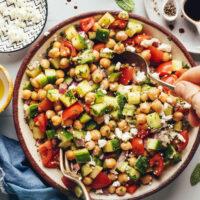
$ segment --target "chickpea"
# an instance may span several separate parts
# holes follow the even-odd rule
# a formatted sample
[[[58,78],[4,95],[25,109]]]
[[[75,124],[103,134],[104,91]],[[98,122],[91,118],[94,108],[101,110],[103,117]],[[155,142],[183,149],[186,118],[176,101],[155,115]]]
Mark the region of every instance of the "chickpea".
[[[31,95],[31,99],[35,101],[39,100],[38,99],[38,95],[37,92],[33,91]]]
[[[118,177],[118,181],[121,183],[126,183],[129,179],[128,175],[125,173],[121,173],[123,174],[119,174]]]
[[[96,124],[102,124],[104,121],[104,116],[100,116],[98,117],[94,116],[94,120],[98,123]]]
[[[83,124],[78,120],[75,120],[73,126],[75,129],[80,130],[83,128]]]
[[[109,137],[110,133],[110,127],[107,125],[105,125],[101,127],[100,130],[101,135],[105,137]]]
[[[99,131],[97,130],[93,130],[90,132],[91,138],[93,141],[98,141],[101,137],[101,135]]]
[[[54,87],[52,84],[51,84],[47,84],[43,89],[47,91],[55,88]]]
[[[124,196],[126,193],[126,187],[124,186],[119,186],[118,188],[117,186],[116,193],[116,194],[120,196]]]
[[[74,151],[70,150],[69,150],[67,151],[66,151],[65,155],[68,161],[69,159],[71,161],[75,159],[75,155]]]
[[[114,194],[116,190],[116,187],[115,187],[111,185],[111,186],[108,187],[108,191],[110,194]]]
[[[174,113],[173,116],[173,120],[177,122],[182,120],[184,116],[182,112],[178,112],[178,111]]]
[[[113,91],[114,92],[118,90],[119,84],[116,82],[112,83],[110,83],[109,87],[110,91]]]
[[[144,102],[146,103],[142,103],[140,106],[140,112],[147,114],[149,113],[151,108],[149,104],[150,103]]]
[[[111,60],[107,58],[101,58],[100,61],[100,65],[104,68],[108,68],[111,64]]]
[[[35,80],[37,79],[32,78],[31,80],[30,78],[31,85],[35,88],[40,88],[40,84]]]
[[[61,102],[58,101],[54,103],[54,109],[57,113],[58,112],[62,110],[62,106]]]
[[[113,169],[116,165],[117,163],[115,159],[113,158],[107,158],[109,159],[105,159],[104,164],[106,168]]]
[[[59,48],[54,47],[48,52],[48,56],[52,58],[57,58],[61,55],[60,54]]]
[[[40,62],[41,67],[45,69],[48,69],[50,67],[50,63],[48,59],[42,59]]]
[[[137,125],[138,124],[145,124],[147,122],[147,118],[146,114],[141,114],[143,113],[139,114],[136,116]]]
[[[60,125],[62,121],[61,117],[57,115],[56,115],[52,117],[51,120],[53,125],[56,126]]]
[[[39,89],[38,94],[38,99],[41,100],[45,99],[47,94],[47,92],[43,89]]]
[[[93,155],[95,156],[99,156],[101,154],[101,150],[99,146],[96,145],[93,150]]]
[[[98,69],[96,69],[92,74],[92,80],[96,83],[100,83],[104,77],[104,74],[102,70]]]
[[[128,160],[130,166],[133,167],[135,166],[137,159],[136,157],[130,157]]]
[[[30,99],[32,95],[32,92],[29,90],[23,90],[22,94],[22,98],[26,100]]]
[[[46,110],[46,115],[47,119],[51,119],[52,117],[56,115],[54,111],[52,110],[48,110],[47,112]]]
[[[120,43],[117,43],[114,47],[114,52],[118,54],[120,54],[124,52],[125,50],[124,44]]]
[[[90,185],[92,183],[92,179],[89,177],[84,177],[83,179],[83,183],[86,185]]]
[[[145,175],[147,176],[143,176],[141,179],[141,181],[143,185],[147,185],[151,183],[153,178],[152,177],[151,175]]]
[[[114,64],[113,66],[112,64],[107,70],[108,74],[110,74],[114,72],[115,68]]]
[[[94,103],[96,96],[95,98],[95,93],[91,92],[90,92],[88,93],[87,93],[85,97],[85,101],[87,104],[91,104]]]
[[[91,74],[93,72],[97,69],[97,65],[93,64],[91,64],[90,69]]]
[[[122,11],[118,14],[118,18],[124,20],[128,20],[129,19],[129,15],[128,12],[124,11]]]
[[[160,90],[156,88],[153,88],[149,90],[148,93],[148,97],[153,101],[156,99],[158,99],[158,97],[160,94]]]
[[[111,181],[114,181],[118,179],[118,176],[116,174],[110,173],[109,172],[108,177]]]
[[[66,47],[65,48],[61,48],[60,51],[60,56],[65,57],[69,56],[70,54],[70,49]]]
[[[57,69],[56,74],[57,79],[61,78],[65,78],[63,77],[65,76],[64,71],[60,70],[58,70]]]
[[[90,141],[85,143],[85,147],[89,150],[93,150],[95,147],[95,142],[94,141]]]
[[[113,38],[116,34],[116,32],[112,29],[111,28],[109,35],[110,38]]]
[[[92,29],[95,33],[97,30],[98,29],[102,28],[101,27],[97,22],[93,25]]]
[[[117,124],[120,130],[122,130],[122,131],[126,129],[128,125],[126,121],[124,120],[120,120],[122,121],[118,122],[118,124]]]
[[[69,60],[66,58],[62,58],[60,61],[60,67],[61,69],[65,69],[69,67]]]
[[[103,81],[101,83],[100,88],[104,90],[107,90],[109,86],[109,82],[108,79],[103,79]]]
[[[143,50],[141,53],[141,57],[142,57],[147,61],[149,61],[151,59],[151,55],[150,50]]]
[[[60,78],[56,80],[55,84],[58,85],[59,85],[64,82],[64,78]]]
[[[168,96],[166,100],[167,102],[168,103],[172,105],[173,106],[176,104],[177,100],[177,98],[173,96]]]
[[[166,93],[162,92],[159,96],[159,100],[164,103],[168,100],[167,99],[168,95]]]
[[[93,54],[95,58],[96,63],[100,58],[100,53],[98,51],[94,50],[93,49]]]
[[[115,40],[110,38],[106,44],[106,47],[112,49],[113,49],[116,44]]]
[[[73,78],[75,75],[75,69],[73,68],[72,67],[69,71],[69,76]]]
[[[117,125],[115,121],[114,120],[110,120],[112,121],[109,121],[108,125],[111,131],[112,130],[113,132],[113,129],[114,131]]]
[[[153,101],[151,105],[151,107],[155,112],[160,113],[162,111],[163,107],[162,103],[157,99]]]
[[[133,148],[132,147],[132,146],[130,142],[122,142],[124,143],[120,143],[122,144],[120,145],[122,150],[127,151]]]
[[[119,41],[123,41],[127,40],[128,36],[125,31],[120,31],[118,32],[117,32],[116,36],[116,40]]]
[[[148,96],[146,92],[145,92],[143,93],[142,93],[140,97],[141,99],[141,101],[146,102],[148,100]]]
[[[163,62],[167,62],[167,61],[171,60],[172,56],[170,53],[166,52],[164,52],[163,55]]]
[[[53,47],[60,48],[61,47],[61,43],[57,41],[56,40],[53,44]]]

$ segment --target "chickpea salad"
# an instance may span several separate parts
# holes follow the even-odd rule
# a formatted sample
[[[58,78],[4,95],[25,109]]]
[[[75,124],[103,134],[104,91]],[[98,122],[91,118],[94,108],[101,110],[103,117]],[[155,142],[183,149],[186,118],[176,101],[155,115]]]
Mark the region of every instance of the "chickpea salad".
[[[159,178],[168,167],[181,161],[181,155],[189,141],[189,127],[185,117],[191,106],[180,98],[173,96],[169,89],[155,84],[134,64],[123,64],[119,62],[115,63],[113,59],[114,55],[121,54],[126,51],[135,52],[144,58],[150,65],[154,75],[169,83],[174,84],[176,80],[189,67],[181,61],[173,58],[171,45],[164,43],[158,39],[144,32],[142,23],[129,17],[128,13],[122,12],[115,16],[107,12],[99,18],[91,17],[80,20],[77,25],[70,25],[53,40],[53,39],[42,59],[29,64],[26,70],[27,81],[24,85],[22,95],[24,103],[24,115],[36,142],[43,165],[48,168],[59,168],[59,152],[60,148],[64,149],[66,158],[70,163],[71,170],[78,174],[88,190],[99,194],[103,193],[114,194],[122,196],[128,193],[132,194],[142,185],[149,185],[155,179]],[[82,196],[82,190],[64,177],[62,180],[66,187],[74,191],[78,197]]]

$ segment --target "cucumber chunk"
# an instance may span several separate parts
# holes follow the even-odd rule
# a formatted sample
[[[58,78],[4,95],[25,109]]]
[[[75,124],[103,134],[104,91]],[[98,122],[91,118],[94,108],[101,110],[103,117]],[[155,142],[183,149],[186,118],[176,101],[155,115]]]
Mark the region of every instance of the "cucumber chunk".
[[[143,27],[143,24],[142,26],[141,22],[138,21],[133,19],[129,19],[129,21],[127,25],[126,33],[129,37],[133,37],[136,33],[140,33],[142,31]]]
[[[149,150],[152,151],[150,150],[158,151],[162,149],[162,144],[160,140],[152,138],[148,138],[147,141],[146,146],[147,144],[147,150]]]
[[[71,41],[73,37],[75,37],[78,33],[74,25],[71,25],[68,27],[67,28],[65,31],[66,38]]]
[[[85,81],[80,82],[77,86],[76,90],[78,94],[80,97],[84,97],[87,93],[92,91],[94,89],[92,87],[87,80],[83,80]]]
[[[74,36],[71,41],[72,41],[72,45],[78,50],[82,50],[86,48],[87,46],[85,39],[79,34],[78,34]]]
[[[58,90],[56,89],[50,89],[52,90],[48,90],[47,95],[47,97],[50,101],[55,102],[59,100],[60,95]]]
[[[78,163],[86,163],[90,161],[90,155],[89,151],[85,148],[83,149],[76,150],[74,151],[76,160]]]
[[[38,113],[38,104],[33,104],[29,106],[29,111],[28,109],[29,116],[30,118],[34,118]]]
[[[88,78],[90,75],[90,70],[88,64],[82,64],[84,65],[79,65],[75,67],[75,74],[77,78],[79,78],[88,79]]]
[[[82,64],[91,63],[95,61],[95,57],[93,53],[90,49],[86,50],[84,52],[77,56],[72,59],[74,62],[78,64]]]
[[[74,96],[73,92],[71,90],[67,92],[67,93],[60,96],[60,100],[66,107],[70,107],[72,105],[76,102],[77,102],[78,99]]]
[[[49,60],[51,64],[51,67],[55,69],[59,69],[60,63],[60,59],[58,58],[50,58]]]
[[[57,132],[53,129],[49,130],[47,130],[46,133],[48,139],[51,139],[55,137],[56,133]]]
[[[117,165],[117,170],[123,173],[127,171],[125,170],[127,170],[129,166],[128,167],[128,162],[122,162],[118,164]]]
[[[49,83],[54,84],[56,80],[56,73],[55,69],[45,69],[45,74],[47,78],[48,82]]]
[[[136,105],[140,104],[140,92],[129,92],[128,95],[128,103],[131,104]]]
[[[42,73],[39,74],[39,75],[35,77],[35,79],[40,85],[40,87],[44,87],[48,82],[48,80],[46,76]]]
[[[83,177],[84,175],[84,177],[89,175],[93,170],[92,171],[92,166],[91,168],[89,164],[84,164],[81,168],[81,173]]]
[[[106,13],[99,19],[98,23],[101,27],[106,28],[108,28],[110,24],[112,24],[115,20],[115,19],[111,14],[107,12],[108,13]]]
[[[135,167],[141,174],[145,174],[148,167],[148,160],[145,156],[142,156],[138,157],[138,158],[136,162]]]
[[[155,129],[161,128],[161,121],[160,117],[158,113],[154,112],[155,113],[148,114],[147,117],[147,123],[150,128]]]
[[[110,33],[109,29],[97,29],[96,34],[96,40],[97,40],[101,42],[107,42],[109,38],[109,31]]]
[[[125,105],[123,109],[122,115],[127,116],[133,116],[136,110],[136,107],[134,105],[126,104]]]
[[[61,140],[60,144],[59,142],[59,147],[62,148],[66,148],[70,146],[71,146],[71,141],[73,138],[73,134],[65,130],[61,130],[63,131],[58,131],[57,136],[59,140]]]
[[[131,167],[127,170],[127,175],[129,176],[131,180],[136,181],[140,178],[140,174],[135,168]]]
[[[85,124],[86,123],[92,119],[91,116],[86,113],[82,114],[82,115],[79,120],[80,120],[81,123]]]
[[[97,128],[97,123],[93,120],[89,120],[91,121],[88,121],[85,125],[84,129],[88,131],[89,131],[93,130]]]
[[[115,72],[111,73],[108,77],[109,82],[113,83],[114,82],[118,81],[119,78],[121,74],[120,72]]]
[[[103,170],[103,167],[99,166],[95,166],[90,175],[91,178],[94,179],[96,178],[99,173]]]
[[[29,77],[34,78],[42,72],[40,67],[37,67],[32,70],[28,69],[27,68],[26,73]]]
[[[119,148],[120,150],[120,141],[117,139],[111,139],[113,140],[108,140],[106,144],[103,148],[103,151],[107,153],[112,152],[114,152],[118,150]]]

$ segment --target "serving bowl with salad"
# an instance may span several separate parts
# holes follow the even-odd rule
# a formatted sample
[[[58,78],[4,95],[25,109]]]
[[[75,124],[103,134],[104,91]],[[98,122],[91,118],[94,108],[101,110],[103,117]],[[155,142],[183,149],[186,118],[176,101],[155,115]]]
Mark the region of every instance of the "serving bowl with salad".
[[[112,59],[115,54],[121,54],[126,51],[136,52],[148,62],[154,75],[167,82],[172,84],[190,67],[194,66],[194,62],[185,49],[175,37],[158,25],[138,16],[122,12],[103,11],[84,14],[67,20],[50,30],[48,35],[43,36],[28,53],[20,69],[16,80],[13,105],[15,125],[20,142],[29,160],[38,173],[51,185],[65,192],[67,188],[74,191],[79,198],[82,194],[80,188],[70,181],[63,177],[59,169],[59,148],[63,149],[70,164],[71,170],[78,174],[90,193],[93,199],[111,199],[115,198],[124,199],[135,199],[142,198],[159,190],[172,181],[188,164],[197,148],[199,139],[198,128],[192,129],[188,124],[186,118],[190,105],[174,95],[168,88],[160,86],[148,79],[145,73],[141,71],[139,66],[116,62]]]

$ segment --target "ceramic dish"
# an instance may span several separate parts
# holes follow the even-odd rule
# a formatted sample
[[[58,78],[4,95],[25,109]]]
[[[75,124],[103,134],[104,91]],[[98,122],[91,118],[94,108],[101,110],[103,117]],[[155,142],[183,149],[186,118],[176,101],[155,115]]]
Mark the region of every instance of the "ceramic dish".
[[[26,8],[30,14],[30,20],[25,21],[21,22],[19,17],[20,15],[22,18],[28,13],[23,13],[25,9],[19,10],[17,10],[17,3],[19,3],[19,8],[20,6],[22,1],[8,1],[4,0],[0,2],[0,14],[1,18],[0,25],[1,23],[0,34],[0,53],[3,53],[14,52],[22,49],[25,48],[34,42],[39,36],[43,30],[45,26],[47,18],[48,12],[48,7],[47,2],[46,0],[42,0],[26,1],[31,4],[29,5],[34,7],[35,15],[30,13],[33,11],[33,8],[27,7],[29,8]],[[14,13],[12,17],[17,19],[16,24],[17,24],[15,29],[19,29],[22,31],[18,32],[17,30],[10,30],[13,28],[14,20],[10,20],[10,16],[11,12]],[[18,38],[22,36],[19,36],[24,34],[24,37],[25,36],[23,40],[16,42],[12,42],[10,38]],[[32,17],[36,17],[37,23],[31,23],[34,21],[30,21],[34,18]],[[39,17],[41,18],[37,18],[37,15],[41,16]],[[6,31],[5,27],[9,27]],[[19,15],[19,16],[15,16],[15,14]],[[6,5],[6,9],[5,11],[5,7]]]
[[[200,52],[200,36],[195,26],[186,19],[183,16],[181,12],[180,11],[179,14],[179,15],[176,20],[173,30],[170,30],[170,29],[167,23],[160,13],[162,13],[161,10],[163,3],[163,1],[161,0],[154,0],[156,1],[148,0],[144,0],[144,5],[146,13],[149,19],[163,26],[168,28],[171,32],[179,38],[179,39],[184,45],[189,52],[199,54]],[[182,0],[180,1],[178,1],[179,9],[179,11],[181,10],[182,4]]]
[[[35,140],[34,140],[27,124],[24,118],[22,96],[22,91],[23,85],[26,80],[25,70],[28,64],[38,59],[45,51],[50,43],[54,38],[58,34],[63,30],[70,24],[76,24],[80,19],[91,16],[95,16],[98,17],[107,11],[103,11],[97,12],[89,13],[77,16],[69,19],[56,26],[49,31],[49,35],[41,37],[31,49],[28,53],[23,62],[17,76],[15,87],[13,106],[14,117],[15,125],[18,137],[24,151],[27,157],[34,168],[48,183],[54,187],[59,188],[61,191],[66,192],[65,188],[61,180],[62,175],[60,171],[55,169],[48,169],[43,166],[35,144]],[[105,194],[91,194],[93,199],[102,199],[102,198],[111,200],[115,198],[122,199],[140,199],[145,197],[159,190],[164,187],[175,179],[183,170],[188,164],[192,158],[198,146],[200,137],[198,133],[198,128],[196,128],[191,130],[191,134],[189,143],[185,151],[184,150],[182,161],[174,167],[171,167],[163,173],[163,175],[160,179],[156,180],[149,186],[140,187],[137,192],[132,195],[128,194],[122,197],[119,197],[115,195],[109,196]],[[158,25],[143,18],[135,15],[130,15],[131,17],[136,19],[140,21],[144,26],[144,31],[155,37],[159,38],[161,41],[166,42],[171,44],[173,51],[172,51],[174,58],[179,58],[185,63],[192,67],[195,64],[185,48],[183,46],[173,35]],[[108,11],[116,16],[117,12]]]

